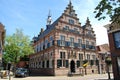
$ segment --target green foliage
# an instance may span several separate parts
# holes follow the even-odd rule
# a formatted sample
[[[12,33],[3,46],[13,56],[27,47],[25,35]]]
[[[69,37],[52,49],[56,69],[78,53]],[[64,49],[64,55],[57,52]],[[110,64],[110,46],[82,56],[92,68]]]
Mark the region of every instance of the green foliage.
[[[95,9],[94,13],[96,13],[95,19],[96,18],[98,18],[98,20],[105,19],[107,14],[110,18],[112,22],[115,22],[120,23],[120,0],[101,0],[100,2]],[[106,14],[105,15],[105,13],[106,13]]]
[[[109,67],[112,63],[111,58],[107,57],[105,61],[105,62]]]
[[[16,31],[13,35],[7,36],[6,35],[5,42],[5,47],[3,56],[5,63],[8,63],[9,61],[13,63],[17,63],[19,61],[20,57],[23,57],[24,55],[28,55],[32,53],[33,53],[34,50],[33,49],[30,45],[30,42],[29,37],[24,35],[22,31],[23,30],[16,29]]]

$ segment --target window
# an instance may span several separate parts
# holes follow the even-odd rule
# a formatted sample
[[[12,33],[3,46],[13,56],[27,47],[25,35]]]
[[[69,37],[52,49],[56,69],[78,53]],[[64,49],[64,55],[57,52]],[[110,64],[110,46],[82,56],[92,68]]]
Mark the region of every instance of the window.
[[[86,45],[89,45],[89,41],[86,40]]]
[[[66,30],[69,30],[69,26],[65,26]]]
[[[62,60],[57,60],[57,68],[63,67],[62,66]]]
[[[47,60],[47,68],[49,68],[49,60]]]
[[[57,68],[64,67],[68,68],[69,66],[69,64],[68,60],[63,59],[62,61],[62,59],[58,59],[57,62]]]
[[[74,47],[74,38],[71,37],[70,40],[70,46],[73,47]]]
[[[88,31],[87,34],[90,38],[91,35],[91,31]]]
[[[41,62],[39,62],[39,68],[41,68]]]
[[[41,44],[39,44],[39,51],[41,51]]]
[[[65,46],[65,36],[61,35],[60,38],[60,46]]]
[[[70,57],[70,52],[68,52],[68,60]]]
[[[43,41],[41,44],[41,50],[43,50]]]
[[[115,32],[114,34],[114,38],[115,46],[116,48],[120,48],[120,30],[119,32]]]
[[[90,60],[90,64],[91,66],[94,65],[94,60]]]
[[[42,64],[42,68],[46,67],[44,66],[45,64],[44,65],[45,62],[43,60]]]
[[[80,61],[77,61],[77,68],[80,67]]]
[[[79,60],[83,60],[83,54],[79,54]]]
[[[50,35],[50,41],[54,40],[53,39],[52,35],[51,37]]]
[[[86,48],[89,48],[89,41],[86,40]]]
[[[74,28],[74,31],[78,31],[78,29],[76,28]]]
[[[69,63],[67,59],[66,61],[66,68],[70,67],[69,66]]]
[[[65,52],[60,52],[60,57],[61,59],[65,59]]]
[[[72,16],[74,15],[74,12],[72,11],[70,11],[69,15]]]
[[[49,54],[49,55],[50,60],[53,56],[53,53],[51,51]]]
[[[59,39],[64,41],[65,40],[65,36],[60,35],[62,36],[59,37],[61,38]]]
[[[40,51],[40,44],[39,42],[38,51]]]
[[[90,54],[87,54],[87,60],[90,60]]]
[[[69,24],[74,24],[74,20],[70,19],[69,20]]]
[[[82,40],[80,39],[78,39],[78,45],[80,48],[82,44]]]
[[[93,60],[96,60],[96,56],[94,55],[92,55]]]
[[[52,46],[53,38],[54,37],[50,36],[50,46]]]
[[[35,47],[35,51],[37,54],[38,50],[38,45],[36,45]]]
[[[65,55],[66,57],[65,52],[60,52],[60,59],[57,60],[57,68],[62,67],[66,67],[67,69],[69,65],[68,60],[65,59]]]
[[[48,40],[45,40],[45,50],[47,48]]]

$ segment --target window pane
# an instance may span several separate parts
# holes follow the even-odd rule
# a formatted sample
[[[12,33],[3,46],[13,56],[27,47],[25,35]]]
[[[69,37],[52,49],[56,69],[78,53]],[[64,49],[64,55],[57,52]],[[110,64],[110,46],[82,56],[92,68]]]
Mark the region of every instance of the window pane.
[[[70,19],[69,20],[69,24],[74,24],[74,20]]]
[[[120,48],[120,32],[116,32],[118,33],[114,33],[114,40],[116,48]]]
[[[60,58],[62,58],[62,52],[60,52]]]
[[[65,41],[65,36],[61,35],[60,37],[60,41],[61,40]]]
[[[77,61],[77,67],[80,67],[80,61]]]
[[[49,68],[49,59],[47,62],[47,68]]]
[[[62,60],[57,60],[57,68],[62,67]]]
[[[66,68],[70,67],[69,66],[68,60],[66,60]]]

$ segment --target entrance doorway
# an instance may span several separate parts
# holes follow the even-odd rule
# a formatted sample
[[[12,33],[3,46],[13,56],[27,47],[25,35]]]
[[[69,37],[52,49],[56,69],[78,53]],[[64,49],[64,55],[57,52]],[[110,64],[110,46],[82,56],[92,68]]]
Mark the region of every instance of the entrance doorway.
[[[72,73],[75,73],[75,62],[72,60],[70,64],[70,69]]]

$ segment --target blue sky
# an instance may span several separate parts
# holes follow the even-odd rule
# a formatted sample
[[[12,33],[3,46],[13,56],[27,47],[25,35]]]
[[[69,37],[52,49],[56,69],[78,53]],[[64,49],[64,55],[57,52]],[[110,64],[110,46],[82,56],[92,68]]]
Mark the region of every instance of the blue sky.
[[[30,36],[31,39],[34,35],[37,36],[40,31],[40,30],[43,26],[44,30],[46,27],[46,21],[48,14],[49,10],[51,10],[52,18],[53,22],[54,21],[63,13],[69,2],[69,0],[0,0],[0,21],[5,27],[7,36],[8,35],[10,35],[14,33],[16,28],[24,29],[23,30],[24,34]],[[75,10],[78,15],[79,20],[83,26],[86,21],[86,20],[88,16],[90,20],[93,28],[96,34],[97,41],[97,45],[104,44],[104,43],[108,43],[107,33],[105,28],[103,26],[109,23],[109,19],[104,20],[100,21],[99,21],[93,17],[96,15],[93,13],[94,9],[99,2],[101,0],[71,0]]]

